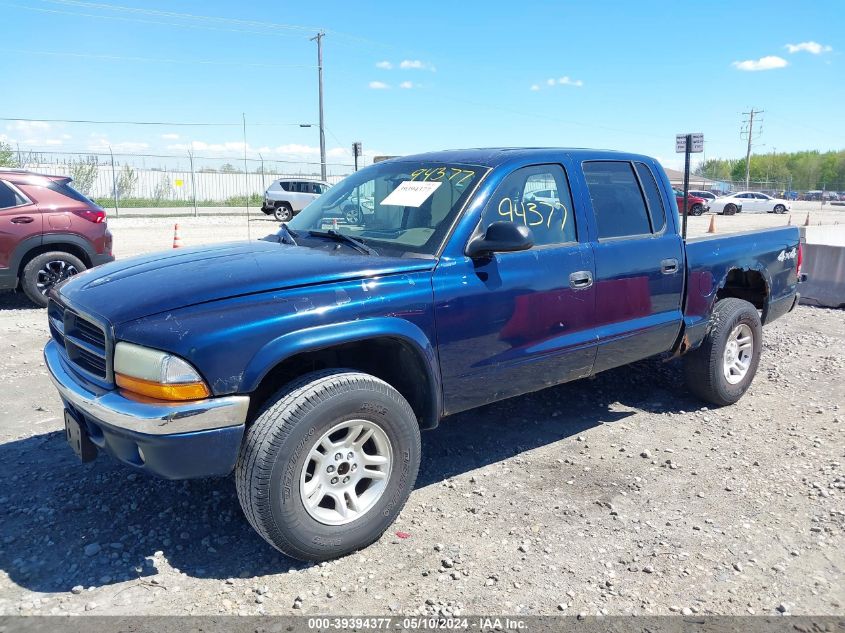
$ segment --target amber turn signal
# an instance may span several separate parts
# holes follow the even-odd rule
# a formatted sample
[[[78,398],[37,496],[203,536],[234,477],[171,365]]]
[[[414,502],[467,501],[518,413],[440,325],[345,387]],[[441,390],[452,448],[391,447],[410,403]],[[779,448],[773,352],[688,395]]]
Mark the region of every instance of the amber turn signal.
[[[124,375],[119,373],[114,375],[116,384],[121,388],[133,393],[160,400],[177,401],[195,400],[207,398],[210,394],[205,383],[199,382],[164,384],[145,380]]]

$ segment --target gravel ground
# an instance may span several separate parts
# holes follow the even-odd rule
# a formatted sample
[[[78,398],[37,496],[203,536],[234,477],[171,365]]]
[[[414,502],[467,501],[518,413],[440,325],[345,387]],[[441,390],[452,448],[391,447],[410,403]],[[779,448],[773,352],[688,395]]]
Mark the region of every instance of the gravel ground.
[[[44,311],[30,308],[20,294],[0,293],[0,364],[7,396],[0,403],[0,504],[4,512],[0,548],[0,615],[85,613],[102,614],[467,614],[494,611],[510,614],[779,614],[845,614],[845,435],[845,322],[842,311],[801,307],[765,329],[765,345],[758,375],[749,393],[733,407],[710,411],[686,393],[678,364],[652,360],[452,417],[423,436],[423,462],[417,486],[399,519],[380,541],[359,554],[321,565],[299,564],[276,553],[251,530],[241,514],[231,478],[188,482],[159,481],[133,472],[103,456],[89,465],[77,462],[63,437],[60,402],[41,363],[40,351],[48,336]],[[137,218],[111,221],[120,257],[169,246],[169,221]],[[246,237],[245,219],[207,218],[180,222],[185,245]],[[271,232],[275,224],[258,219],[251,224],[252,238]],[[691,226],[705,225],[707,218],[691,218]]]

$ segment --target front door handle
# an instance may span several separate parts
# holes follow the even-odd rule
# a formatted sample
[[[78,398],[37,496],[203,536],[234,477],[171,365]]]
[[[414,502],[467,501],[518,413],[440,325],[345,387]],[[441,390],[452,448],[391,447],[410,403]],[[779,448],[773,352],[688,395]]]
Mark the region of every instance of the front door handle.
[[[10,219],[11,223],[19,224],[27,224],[32,222],[35,220],[31,217],[27,216],[20,216]]]
[[[591,271],[578,271],[570,274],[569,279],[570,287],[574,289],[583,289],[591,287],[593,283],[593,277]]]
[[[661,261],[661,272],[664,274],[673,274],[677,272],[679,268],[677,259],[672,258],[670,259],[665,259]]]

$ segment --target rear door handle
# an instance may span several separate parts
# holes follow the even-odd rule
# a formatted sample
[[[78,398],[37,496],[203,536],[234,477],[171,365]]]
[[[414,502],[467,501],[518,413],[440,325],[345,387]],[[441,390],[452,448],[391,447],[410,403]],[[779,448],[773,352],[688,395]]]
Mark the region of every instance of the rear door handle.
[[[664,274],[675,274],[678,270],[678,260],[673,258],[669,259],[665,259],[661,261],[661,272]]]
[[[27,224],[32,222],[35,220],[31,217],[27,216],[17,216],[19,217],[12,218],[10,222],[17,224]]]
[[[582,289],[589,288],[593,283],[593,277],[591,271],[577,271],[570,274],[569,279],[570,287],[574,289]]]

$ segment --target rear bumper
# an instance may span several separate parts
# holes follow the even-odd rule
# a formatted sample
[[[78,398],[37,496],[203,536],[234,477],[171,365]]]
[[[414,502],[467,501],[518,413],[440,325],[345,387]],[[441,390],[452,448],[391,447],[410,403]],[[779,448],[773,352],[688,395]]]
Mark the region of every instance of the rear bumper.
[[[97,266],[115,261],[114,255],[110,253],[106,254],[95,254],[91,256],[92,266]]]
[[[85,381],[68,366],[58,345],[51,340],[44,349],[45,362],[52,380],[59,392],[65,407],[85,430],[95,445],[125,464],[168,479],[198,478],[225,475],[231,472],[235,465],[244,431],[249,400],[248,396],[230,396],[183,403],[168,403],[157,401],[138,401],[126,397],[114,390],[103,390]]]

